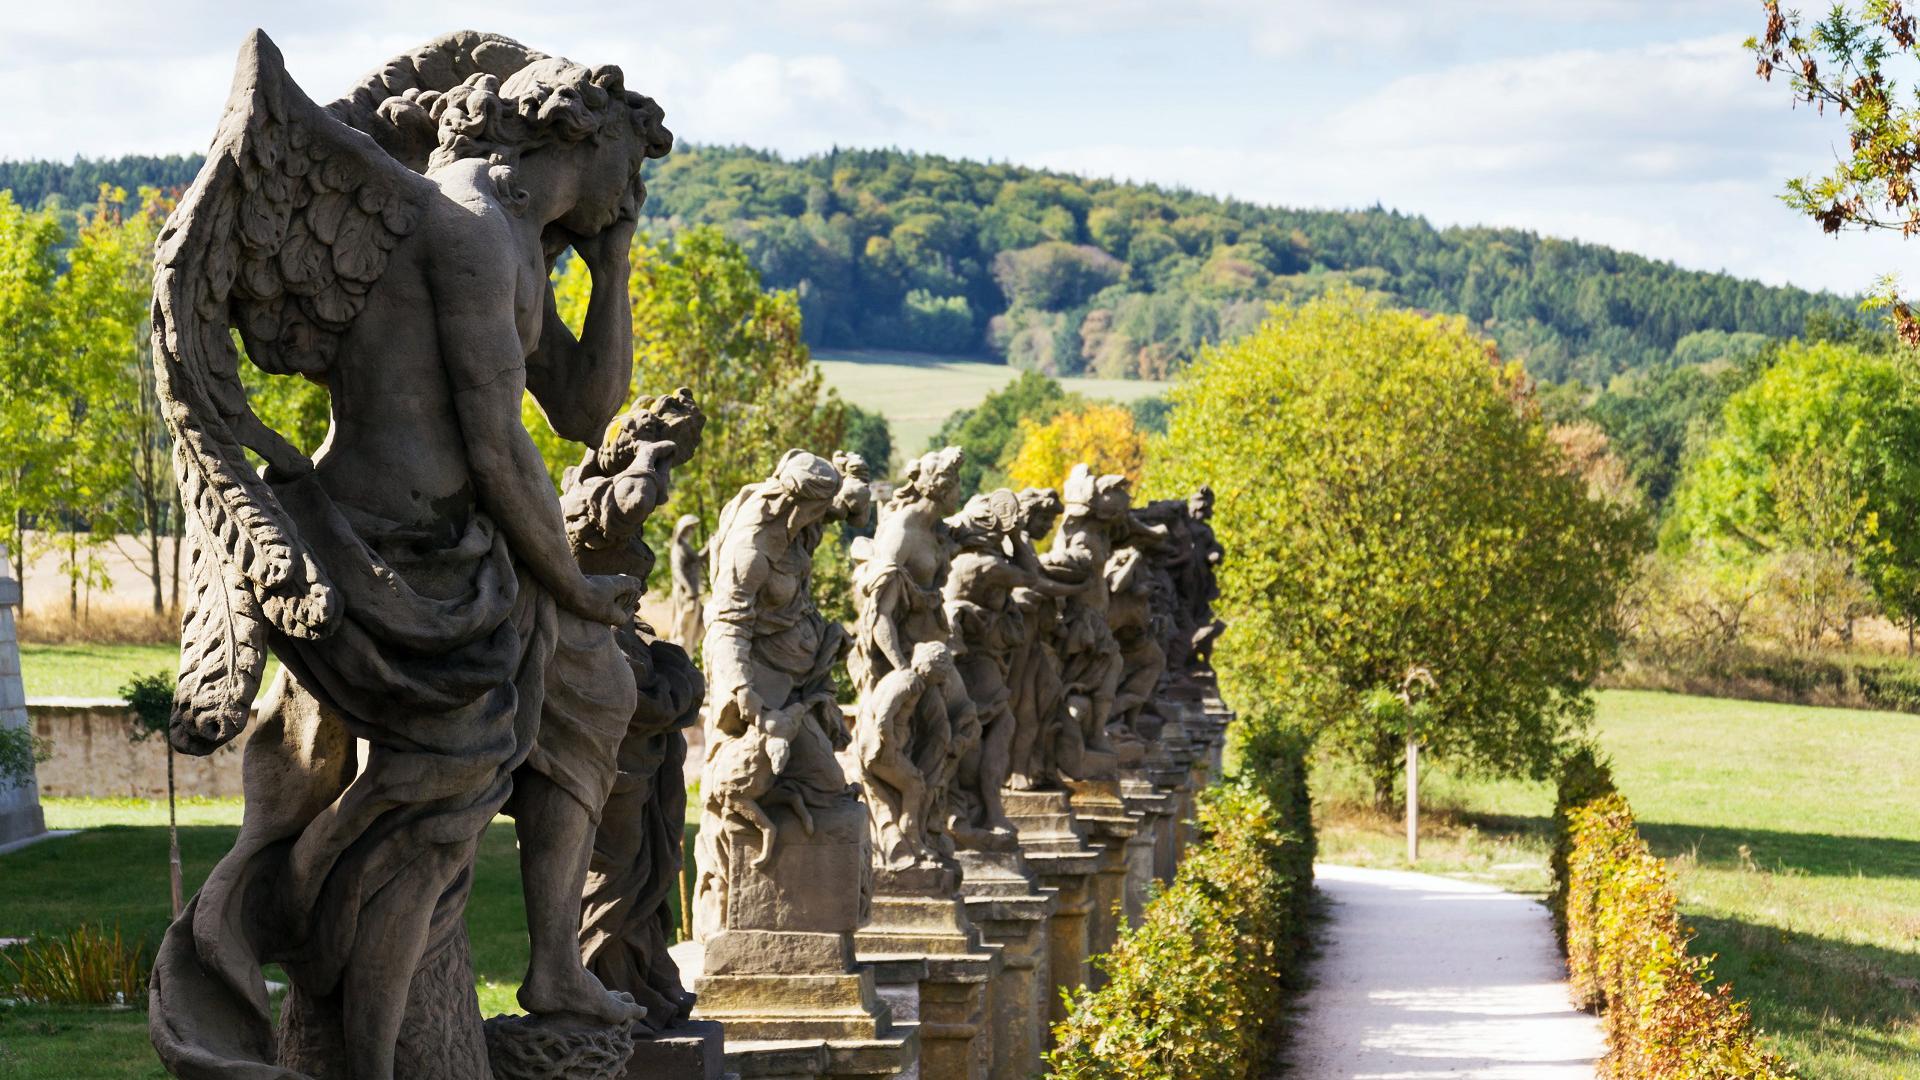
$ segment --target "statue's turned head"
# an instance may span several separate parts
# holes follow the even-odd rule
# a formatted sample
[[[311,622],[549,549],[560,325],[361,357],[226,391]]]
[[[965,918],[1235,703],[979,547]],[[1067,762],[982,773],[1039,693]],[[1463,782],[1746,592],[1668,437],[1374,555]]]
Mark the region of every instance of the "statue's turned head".
[[[693,535],[700,523],[699,517],[692,514],[684,514],[676,521],[672,535],[672,541],[676,544],[686,543],[691,544]]]
[[[1117,474],[1095,475],[1085,463],[1073,466],[1064,486],[1063,495],[1068,516],[1083,516],[1105,521],[1113,521],[1124,517],[1130,504],[1130,494],[1127,477]]]
[[[948,676],[954,672],[954,653],[946,643],[935,641],[926,641],[915,645],[911,660],[912,670],[922,677],[936,683],[944,683]]]
[[[964,546],[979,548],[998,548],[1004,539],[1014,535],[1023,527],[1024,517],[1021,499],[1013,492],[1005,488],[972,496],[956,515],[949,518],[947,522],[955,541]]]
[[[777,512],[785,521],[790,531],[796,534],[826,518],[834,508],[835,500],[842,487],[843,476],[829,460],[806,451],[793,449],[784,454],[768,482]]]
[[[1063,511],[1064,506],[1058,492],[1050,488],[1025,488],[1018,493],[1021,509],[1022,526],[1029,538],[1037,540],[1049,534]]]
[[[574,237],[590,237],[605,229],[624,213],[635,214],[646,193],[639,176],[646,160],[666,156],[674,139],[663,123],[664,111],[652,99],[626,89],[621,69],[611,64],[592,68],[557,57],[541,57],[504,77],[480,72],[445,92],[411,90],[382,104],[381,113],[399,129],[426,123],[435,124],[437,146],[429,161],[430,169],[472,158],[485,158],[502,203],[515,209],[526,207],[530,197],[520,182],[522,169],[558,167],[572,174],[574,201],[552,222]]]
[[[855,530],[865,529],[871,520],[873,497],[870,468],[862,454],[850,451],[838,451],[833,456],[833,463],[842,475],[841,485],[834,499],[832,518],[846,522]]]
[[[599,469],[606,475],[618,474],[630,465],[641,447],[662,442],[671,443],[675,448],[671,462],[656,462],[656,467],[686,464],[698,448],[704,426],[704,415],[687,387],[683,387],[670,394],[657,396],[643,395],[611,423],[597,453]]]
[[[1215,496],[1210,486],[1202,485],[1190,497],[1188,503],[1189,514],[1194,520],[1207,521],[1212,515]]]
[[[931,502],[941,513],[950,513],[958,505],[961,466],[964,462],[964,450],[957,446],[948,446],[939,450],[931,451],[908,463],[892,500],[892,505],[900,505],[919,500]]]

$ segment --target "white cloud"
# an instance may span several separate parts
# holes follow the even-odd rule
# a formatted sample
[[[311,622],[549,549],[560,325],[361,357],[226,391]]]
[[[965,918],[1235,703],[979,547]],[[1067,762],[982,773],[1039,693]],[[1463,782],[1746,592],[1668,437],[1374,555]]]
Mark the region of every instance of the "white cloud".
[[[1791,110],[1784,89],[1757,81],[1732,35],[1611,50],[1581,50],[1469,64],[1397,78],[1320,119],[1294,116],[1214,145],[1193,144],[1146,157],[1137,148],[1110,144],[1063,145],[1045,155],[1047,163],[1066,169],[1157,181],[1286,205],[1345,207],[1383,205],[1426,215],[1437,223],[1511,226],[1598,242],[1688,266],[1850,293],[1866,290],[1878,274],[1913,262],[1917,250],[1886,236],[1828,237],[1777,200],[1785,177],[1825,169],[1832,161],[1831,141],[1842,136],[1837,120]]]

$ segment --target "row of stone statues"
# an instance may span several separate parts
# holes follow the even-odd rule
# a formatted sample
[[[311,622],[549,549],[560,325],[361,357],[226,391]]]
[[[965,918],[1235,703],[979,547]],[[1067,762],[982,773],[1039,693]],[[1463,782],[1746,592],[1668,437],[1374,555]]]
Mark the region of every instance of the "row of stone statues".
[[[911,461],[874,518],[875,479],[859,456],[793,450],[722,509],[699,557],[697,518],[676,523],[669,555],[676,613],[664,636],[635,617],[640,588],[655,566],[644,528],[700,445],[704,414],[688,390],[626,403],[633,354],[627,261],[649,161],[672,146],[656,103],[626,89],[619,68],[585,68],[494,35],[458,32],[393,60],[329,106],[308,100],[260,32],[244,44],[231,99],[206,165],[167,224],[156,258],[154,365],[185,507],[191,584],[171,742],[205,754],[249,730],[242,832],[157,950],[150,1000],[151,1038],[169,1072],[182,1077],[359,1080],[717,1075],[722,1023],[729,1060],[751,1075],[1022,1075],[1036,1064],[1051,989],[1085,980],[1094,836],[1134,837],[1148,802],[1190,787],[1166,731],[1201,717],[1217,548],[1206,522],[1210,497],[1131,508],[1125,480],[1077,468],[1061,490],[996,491],[959,502],[957,448]],[[480,836],[500,812],[515,820],[530,953],[517,1017],[480,1018],[464,920]],[[334,426],[312,458],[260,421],[238,374],[244,357],[263,371],[325,383]],[[687,729],[704,731],[691,947],[697,999],[671,947],[685,821]],[[813,556],[831,529],[853,533],[854,628],[827,621],[813,603]],[[556,495],[520,415],[529,392],[555,432],[589,446]],[[547,275],[569,248],[587,264],[592,296],[578,335],[559,318]],[[986,1011],[1018,1019],[1026,1042],[1000,1048],[981,1035]],[[277,1013],[262,971],[270,964],[287,974]],[[1034,943],[1081,926],[1077,949]],[[254,705],[269,651],[283,668]],[[923,1023],[899,1027],[882,994]]]

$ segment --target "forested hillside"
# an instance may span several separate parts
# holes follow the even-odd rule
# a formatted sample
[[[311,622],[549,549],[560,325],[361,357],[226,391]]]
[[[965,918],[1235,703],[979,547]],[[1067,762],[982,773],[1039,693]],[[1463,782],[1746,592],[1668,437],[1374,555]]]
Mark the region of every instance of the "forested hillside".
[[[36,161],[0,161],[0,190],[12,190],[16,202],[29,208],[40,208],[50,196],[58,196],[62,205],[73,210],[95,203],[101,183],[117,186],[133,192],[144,186],[162,189],[182,188],[191,183],[203,160],[201,155],[173,155],[164,157],[132,156],[110,159],[75,158],[71,163]]]
[[[1268,300],[1313,295],[1342,277],[1412,307],[1468,315],[1541,379],[1601,381],[1614,372],[1665,362],[1683,337],[1701,330],[1791,335],[1814,310],[1847,316],[1854,304],[1846,299],[1679,268],[1598,245],[1561,241],[1514,229],[1436,228],[1422,218],[1379,209],[1349,212],[1282,209],[1146,186],[893,151],[845,150],[789,161],[751,150],[702,147],[680,149],[660,164],[646,211],[658,217],[723,226],[747,247],[771,284],[800,289],[809,335],[817,344],[995,353],[1023,366],[1061,374],[1164,375],[1204,341],[1239,334],[1256,324]]]
[[[1598,245],[1557,240],[1513,229],[1436,228],[1422,218],[1381,209],[1354,211],[1292,210],[1153,187],[887,150],[844,150],[792,160],[746,149],[683,146],[656,167],[646,211],[660,226],[717,223],[745,247],[771,286],[798,290],[809,341],[816,345],[1000,356],[1019,366],[1059,374],[1164,377],[1207,341],[1238,336],[1257,324],[1270,300],[1310,298],[1342,279],[1385,294],[1400,305],[1467,316],[1540,379],[1602,383],[1614,373],[1666,363],[1689,334],[1688,353],[1730,334],[1792,335],[1815,313],[1849,319],[1852,300],[1676,267]],[[70,207],[90,200],[100,182],[171,187],[190,181],[195,159],[179,157],[0,165],[0,185],[29,207],[56,192]]]

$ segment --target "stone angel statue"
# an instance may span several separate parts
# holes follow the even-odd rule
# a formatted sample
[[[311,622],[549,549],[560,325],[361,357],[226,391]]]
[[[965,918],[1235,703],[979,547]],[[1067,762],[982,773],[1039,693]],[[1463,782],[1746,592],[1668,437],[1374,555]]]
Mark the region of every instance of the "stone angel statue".
[[[156,255],[153,361],[187,522],[191,579],[171,740],[181,751],[206,754],[241,733],[270,650],[284,668],[261,702],[246,757],[246,815],[235,846],[166,935],[154,963],[149,1026],[163,1063],[175,1076],[441,1080],[491,1076],[462,921],[477,842],[497,811],[513,812],[520,832],[533,958],[520,997],[529,1012],[619,1031],[645,1010],[599,986],[578,955],[580,889],[620,740],[635,709],[634,681],[612,631],[631,622],[640,585],[625,575],[590,576],[574,558],[556,494],[519,414],[530,390],[558,433],[594,447],[625,400],[632,371],[626,259],[643,191],[641,167],[672,147],[659,106],[626,88],[619,68],[579,66],[493,35],[457,32],[392,61],[326,109],[294,85],[275,46],[258,30],[243,43],[230,97],[205,165],[165,227]],[[240,378],[236,333],[247,360],[270,375],[307,377],[329,389],[332,429],[311,459],[255,416]],[[558,319],[547,278],[553,260],[572,247],[592,271],[593,301],[578,339]],[[291,985],[274,1031],[261,965],[284,967]]]

